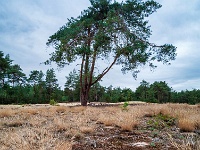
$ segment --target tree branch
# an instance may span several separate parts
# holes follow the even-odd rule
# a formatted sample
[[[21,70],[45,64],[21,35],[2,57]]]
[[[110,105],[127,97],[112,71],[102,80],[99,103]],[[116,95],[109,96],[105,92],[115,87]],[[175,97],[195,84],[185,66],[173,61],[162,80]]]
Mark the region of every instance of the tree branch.
[[[83,85],[82,87],[83,83],[82,77],[83,75],[83,66],[85,59],[85,54],[83,54],[81,66],[80,75],[80,91],[83,92]]]
[[[105,69],[104,70],[97,78],[91,85],[91,86],[95,84],[96,83],[101,80],[101,79],[112,67],[116,62],[118,57],[120,56],[118,55],[116,55],[114,60],[110,66]]]
[[[89,85],[91,88],[92,83],[93,75],[95,65],[97,52],[97,48],[94,49],[94,50],[92,64],[90,74]]]

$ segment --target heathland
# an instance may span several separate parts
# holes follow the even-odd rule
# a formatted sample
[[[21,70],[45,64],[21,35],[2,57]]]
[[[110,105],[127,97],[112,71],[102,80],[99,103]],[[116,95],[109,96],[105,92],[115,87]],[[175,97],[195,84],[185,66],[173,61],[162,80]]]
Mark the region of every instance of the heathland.
[[[122,150],[135,149],[192,149],[196,150],[200,149],[200,105],[176,104],[169,103],[163,104],[141,103],[130,103],[107,104],[109,103],[93,103],[86,107],[75,105],[61,104],[57,106],[45,105],[0,105],[0,149],[3,150],[11,149],[26,150],[46,150],[54,149],[65,150],[69,149],[78,150],[85,150],[96,149],[101,150],[118,149]]]

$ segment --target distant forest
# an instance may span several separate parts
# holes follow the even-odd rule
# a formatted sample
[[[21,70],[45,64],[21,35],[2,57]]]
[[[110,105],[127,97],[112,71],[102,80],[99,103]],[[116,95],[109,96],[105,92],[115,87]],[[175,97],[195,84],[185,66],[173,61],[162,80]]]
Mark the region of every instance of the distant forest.
[[[0,104],[27,104],[44,103],[48,103],[52,100],[59,102],[75,102],[80,101],[79,97],[80,93],[79,75],[74,69],[66,78],[66,82],[64,86],[64,90],[61,89],[58,83],[54,69],[48,69],[45,74],[41,71],[35,70],[31,71],[28,77],[24,74],[22,68],[17,64],[13,64],[9,56],[0,51]],[[195,104],[200,103],[200,89],[194,89],[191,91],[186,90],[179,92],[175,91],[164,81],[157,81],[151,84],[147,81],[143,80],[134,92],[128,88],[121,89],[120,87],[113,87],[112,85],[108,87],[101,86],[100,83],[95,84],[90,91],[89,98],[89,102],[113,102],[111,103],[130,101],[140,101],[158,103],[165,103],[169,102],[176,103],[182,103]]]

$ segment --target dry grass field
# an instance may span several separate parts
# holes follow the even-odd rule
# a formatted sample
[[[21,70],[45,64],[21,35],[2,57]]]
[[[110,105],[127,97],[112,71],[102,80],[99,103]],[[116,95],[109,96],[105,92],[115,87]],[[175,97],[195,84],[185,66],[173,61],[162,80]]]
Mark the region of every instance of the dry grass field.
[[[101,150],[118,149],[123,150],[140,149],[169,149],[200,150],[200,105],[174,104],[137,104],[131,104],[125,109],[120,105],[112,105],[90,106],[86,107],[78,106],[52,106],[48,105],[6,106],[0,106],[0,149],[3,150],[58,150],[85,150],[96,149]]]

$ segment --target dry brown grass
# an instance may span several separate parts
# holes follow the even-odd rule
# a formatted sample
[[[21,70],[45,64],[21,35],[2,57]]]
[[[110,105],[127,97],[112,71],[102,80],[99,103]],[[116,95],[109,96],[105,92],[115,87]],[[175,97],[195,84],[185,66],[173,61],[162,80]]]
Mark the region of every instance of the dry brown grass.
[[[186,132],[193,132],[195,129],[195,122],[190,120],[187,118],[183,119],[179,119],[178,123],[178,127],[179,127],[181,131]]]
[[[4,150],[9,149],[16,149],[20,150],[33,149],[31,150],[42,149],[72,149],[72,145],[71,141],[74,139],[78,139],[84,136],[84,134],[91,134],[95,132],[95,129],[99,127],[98,123],[102,123],[103,125],[108,126],[118,127],[122,130],[131,131],[135,129],[135,127],[140,126],[139,121],[145,116],[154,116],[158,114],[170,115],[171,116],[177,118],[177,126],[183,131],[193,131],[196,129],[200,129],[200,107],[184,104],[167,104],[151,104],[132,106],[128,106],[127,111],[123,111],[121,107],[117,106],[109,107],[85,107],[79,106],[75,107],[61,106],[39,106],[35,107],[31,106],[27,106],[16,108],[0,108],[0,149]]]
[[[31,115],[35,115],[39,113],[37,109],[36,108],[28,107],[24,109],[20,112],[22,113],[26,113]]]
[[[152,104],[141,106],[140,106],[143,111],[144,115],[149,117],[154,116],[159,114],[168,115],[177,119],[178,120],[178,124],[177,124],[180,129],[181,130],[190,132],[200,128],[200,112],[199,114],[200,109],[198,106],[185,104],[175,104],[170,103],[166,104]]]
[[[56,130],[59,132],[65,131],[71,128],[70,127],[67,123],[68,122],[64,122],[66,121],[61,118],[54,118],[54,120],[53,124],[56,125],[53,127],[57,129]]]
[[[65,106],[53,106],[55,107],[50,107],[48,111],[50,113],[54,113],[52,114],[57,113],[66,113],[70,111],[70,108]]]
[[[63,142],[58,142],[56,145],[54,149],[57,150],[72,150],[72,143],[70,142],[65,141]]]
[[[169,111],[168,114],[178,119],[178,127],[183,131],[187,131],[189,132],[194,131],[194,130],[199,128],[200,120],[200,112],[199,114],[200,109],[197,107],[192,105],[184,104],[168,104],[168,106],[167,106]]]
[[[74,106],[70,108],[70,111],[74,113],[78,113],[82,112],[86,110],[86,107],[82,106],[78,106],[74,107]]]
[[[85,134],[94,132],[94,128],[85,126],[83,126],[79,128],[81,133],[85,133]]]
[[[9,117],[15,114],[15,112],[11,109],[0,109],[0,118],[3,117],[1,118],[5,117]]]
[[[139,108],[138,110],[137,110],[123,111],[121,108],[117,107],[107,107],[99,116],[98,122],[101,123],[102,123],[106,126],[117,126],[121,128],[123,130],[131,131],[135,127],[138,125],[138,119],[140,115],[139,116],[140,112]],[[134,111],[134,113],[132,112]]]
[[[56,146],[53,146],[58,144],[56,143],[60,141],[59,140],[58,138],[54,138],[52,134],[47,130],[43,128],[39,128],[41,129],[22,129],[12,133],[8,134],[4,138],[7,142],[3,145],[1,145],[5,147],[5,149],[18,149],[22,150],[31,149],[37,149],[41,150],[46,149],[53,149],[51,148]]]
[[[106,126],[110,126],[114,125],[115,119],[115,117],[111,115],[107,114],[108,115],[105,114],[101,114],[99,117],[98,121],[96,122],[104,124]]]
[[[127,112],[121,112],[117,114],[117,119],[115,123],[115,124],[121,128],[122,130],[129,131],[133,130],[133,128],[137,127],[138,123],[137,117],[135,116],[131,113]]]
[[[57,106],[56,108],[56,112],[59,113],[64,113],[70,110],[66,108],[68,107],[64,106]]]
[[[89,108],[85,109],[84,114],[83,112],[84,116],[86,116],[90,121],[94,121],[94,122],[98,120],[100,115],[102,114],[102,109],[101,108],[87,107]]]
[[[36,116],[34,117],[30,117],[26,120],[27,124],[28,125],[33,127],[38,128],[47,122],[47,119],[44,117],[40,116]]]

